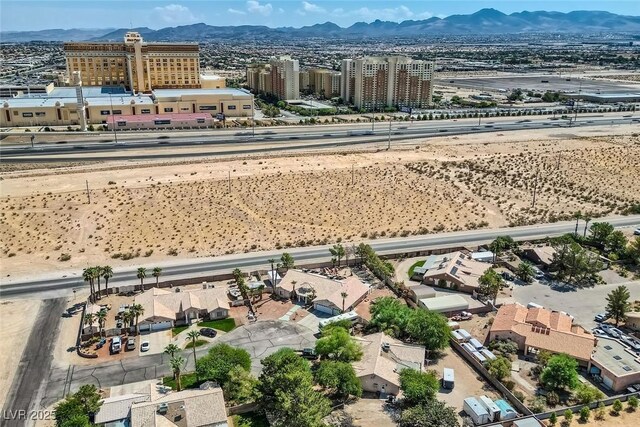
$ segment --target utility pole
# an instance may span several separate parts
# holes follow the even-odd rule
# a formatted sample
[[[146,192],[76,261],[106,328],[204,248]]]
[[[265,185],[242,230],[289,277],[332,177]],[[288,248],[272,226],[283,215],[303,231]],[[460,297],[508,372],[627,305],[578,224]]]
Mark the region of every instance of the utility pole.
[[[112,121],[113,130],[115,142],[115,144],[118,144],[116,126],[117,126],[113,112],[112,93],[111,95],[111,91],[109,94],[111,110],[110,110]]]
[[[33,150],[34,146],[34,142],[35,136],[32,134],[30,138],[31,143],[31,147]]]
[[[389,121],[388,139],[388,143],[387,150],[390,150],[391,146],[391,131],[392,123],[392,119],[390,116]]]
[[[86,189],[88,200],[88,204],[91,204],[90,193],[88,184],[88,180],[86,180]]]

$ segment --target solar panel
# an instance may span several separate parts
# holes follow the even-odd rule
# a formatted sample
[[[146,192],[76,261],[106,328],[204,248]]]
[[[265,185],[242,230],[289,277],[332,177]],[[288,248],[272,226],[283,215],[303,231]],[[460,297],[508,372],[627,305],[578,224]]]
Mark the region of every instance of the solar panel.
[[[607,350],[612,350],[612,347],[608,345],[606,345],[603,347]]]
[[[613,357],[615,360],[621,360],[622,358],[620,356],[616,355]]]
[[[451,271],[451,274],[455,276],[456,276],[456,274],[458,270],[458,268],[457,267],[453,267]]]

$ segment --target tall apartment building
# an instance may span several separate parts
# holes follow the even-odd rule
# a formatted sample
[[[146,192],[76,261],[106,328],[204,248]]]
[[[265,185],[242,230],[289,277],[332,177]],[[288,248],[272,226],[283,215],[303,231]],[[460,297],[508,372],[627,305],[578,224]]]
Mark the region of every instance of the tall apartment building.
[[[103,42],[66,42],[64,46],[68,75],[72,76],[75,71],[79,72],[84,86],[95,86],[123,85],[129,89],[138,92],[149,92],[154,89],[183,88],[200,88],[199,47],[197,43],[145,43],[138,32],[126,32],[123,43]]]
[[[376,109],[382,109],[387,106],[417,108],[424,108],[431,104],[433,89],[432,81],[435,65],[435,61],[414,60],[407,57],[394,56],[390,57],[368,57],[352,60],[343,60],[342,67],[341,96],[347,102],[353,103],[356,107],[369,110]]]
[[[274,95],[283,100],[292,99],[299,99],[300,85],[300,73],[298,60],[292,60],[290,56],[273,57],[268,64],[261,64],[253,65],[247,68],[247,83],[252,90],[256,92],[264,92],[268,94]]]
[[[326,98],[330,98],[334,96],[338,96],[340,93],[340,84],[341,74],[335,71],[326,69],[312,69],[308,71],[309,75],[309,89],[318,95]]]

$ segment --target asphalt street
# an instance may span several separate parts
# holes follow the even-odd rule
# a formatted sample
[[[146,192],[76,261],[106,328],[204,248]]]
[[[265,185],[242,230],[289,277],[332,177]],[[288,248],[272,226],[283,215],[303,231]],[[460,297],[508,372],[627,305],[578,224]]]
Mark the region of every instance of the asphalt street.
[[[44,300],[23,352],[21,360],[3,408],[3,418],[0,424],[7,427],[18,426],[24,426],[28,420],[12,417],[17,411],[24,410],[28,417],[33,414],[29,411],[40,409],[47,385],[47,379],[49,375],[54,349],[58,334],[58,327],[61,316],[66,307],[66,298]],[[24,313],[26,317],[32,313]],[[61,374],[66,375],[66,371]]]
[[[396,255],[430,249],[477,245],[491,242],[497,235],[509,235],[518,241],[555,236],[574,231],[575,221],[567,221],[555,223],[496,229],[472,230],[388,239],[381,239],[365,241],[380,255]],[[320,261],[326,261],[330,258],[329,251],[330,245],[285,249],[277,251],[268,251],[229,255],[214,257],[173,260],[152,265],[142,265],[149,269],[157,266],[163,268],[162,277],[163,281],[177,280],[183,278],[203,277],[223,273],[229,273],[236,268],[247,270],[266,269],[270,267],[269,259],[279,259],[283,251],[290,253],[298,264]],[[36,296],[40,293],[86,287],[80,276],[80,271],[59,273],[43,273],[39,278],[34,274],[28,282],[18,279],[4,278],[0,288],[0,297],[24,296],[29,295]],[[136,266],[117,270],[109,283],[110,286],[138,284]],[[605,217],[598,220],[608,222],[617,227],[640,227],[640,214],[621,217]]]

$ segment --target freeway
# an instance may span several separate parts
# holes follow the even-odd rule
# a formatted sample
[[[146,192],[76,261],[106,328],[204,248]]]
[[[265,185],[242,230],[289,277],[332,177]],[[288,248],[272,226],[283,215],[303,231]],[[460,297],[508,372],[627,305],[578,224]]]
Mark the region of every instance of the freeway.
[[[425,250],[466,246],[471,246],[488,243],[499,235],[508,235],[520,241],[556,236],[573,231],[576,222],[570,221],[508,228],[474,230],[388,239],[380,239],[367,241],[379,255],[394,255]],[[268,251],[203,258],[172,260],[167,262],[144,266],[145,268],[161,267],[164,281],[207,276],[223,273],[229,273],[236,268],[248,270],[269,269],[269,259],[278,259],[283,251],[290,253],[298,264],[329,260],[329,245],[311,247],[291,248],[281,251]],[[53,291],[57,292],[85,286],[78,272],[49,274],[29,281],[4,280],[0,287],[0,297],[13,297],[31,295]],[[110,286],[137,284],[136,268],[127,267],[116,272],[109,282]],[[599,218],[617,227],[640,227],[640,215]]]
[[[578,121],[571,123],[565,120],[550,120],[546,118],[510,118],[506,120],[488,119],[480,125],[467,119],[459,122],[418,122],[411,124],[405,122],[385,124],[379,124],[373,131],[369,124],[343,125],[333,125],[298,128],[294,127],[277,129],[277,131],[258,131],[253,137],[251,131],[231,132],[226,130],[205,135],[170,136],[165,134],[146,136],[115,143],[110,139],[101,139],[94,137],[89,140],[79,140],[72,143],[48,143],[38,144],[35,148],[5,144],[0,147],[0,154],[4,161],[10,162],[86,160],[106,160],[123,158],[118,156],[106,156],[98,153],[121,153],[128,150],[152,149],[174,147],[202,146],[202,149],[192,153],[182,153],[181,156],[198,156],[218,154],[230,155],[288,150],[305,150],[311,148],[324,148],[395,141],[449,135],[458,135],[488,132],[544,129],[556,127],[576,127],[622,125],[640,122],[640,118],[622,114],[616,115],[585,117]],[[126,158],[148,158],[179,157],[179,155],[160,152],[130,155]],[[237,146],[239,150],[216,151],[216,148],[231,145]],[[263,144],[272,144],[268,148]]]

